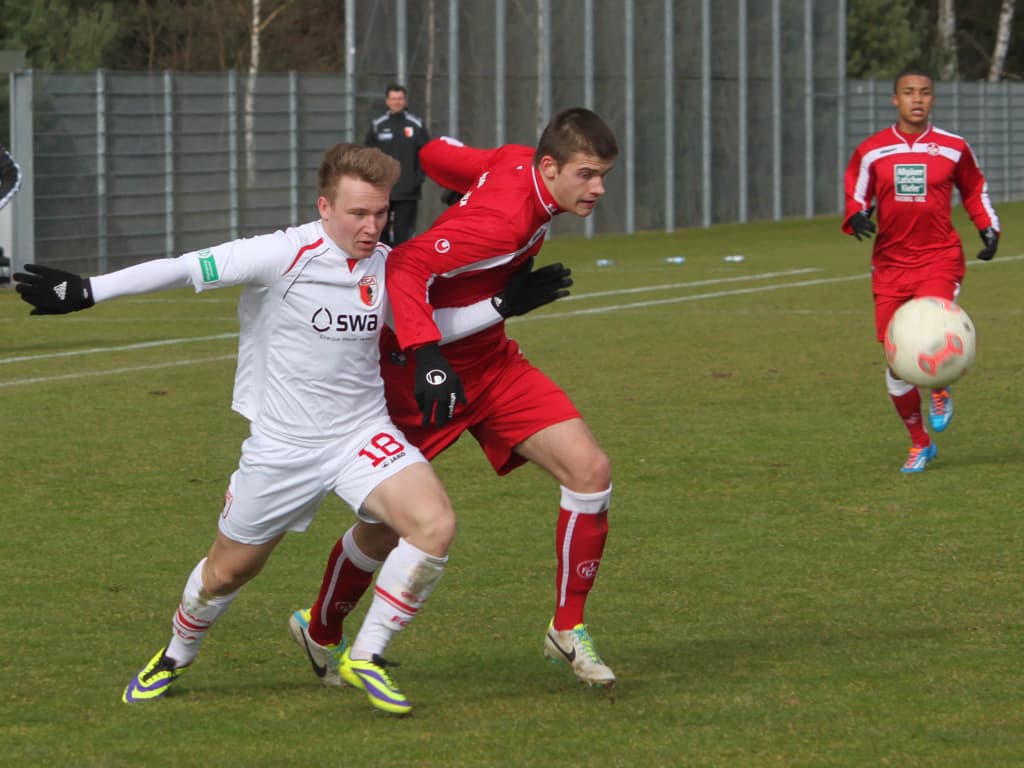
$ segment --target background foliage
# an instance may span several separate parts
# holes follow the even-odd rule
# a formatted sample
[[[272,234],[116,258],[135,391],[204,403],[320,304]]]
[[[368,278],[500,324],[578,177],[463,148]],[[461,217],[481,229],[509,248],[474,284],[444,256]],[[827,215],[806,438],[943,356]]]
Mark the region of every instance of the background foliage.
[[[210,71],[248,67],[251,4],[245,0],[23,0],[0,0],[0,48],[26,49],[31,65],[39,69],[84,70],[88,69]],[[849,0],[848,75],[856,78],[891,77],[909,58],[928,61],[936,39],[937,0]],[[343,3],[332,0],[262,0],[262,19],[268,20],[261,34],[261,71],[338,72],[344,67]],[[982,79],[988,70],[1001,0],[958,0],[956,9],[958,54],[961,78]],[[1017,80],[1024,76],[1024,45],[1012,45],[1024,38],[1024,13],[1017,13],[1004,75]],[[393,0],[360,0],[359,13],[388,13]],[[535,13],[536,2],[509,0],[510,7],[521,6],[524,15]],[[680,13],[677,23],[689,23]]]

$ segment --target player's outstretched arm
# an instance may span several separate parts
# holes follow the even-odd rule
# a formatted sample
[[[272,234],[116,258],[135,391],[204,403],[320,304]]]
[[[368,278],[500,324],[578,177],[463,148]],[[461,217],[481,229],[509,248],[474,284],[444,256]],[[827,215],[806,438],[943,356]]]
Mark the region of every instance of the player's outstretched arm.
[[[24,272],[18,272],[13,275],[17,291],[23,300],[30,304],[33,308],[30,314],[37,315],[65,314],[89,308],[95,304],[91,281],[71,272],[36,264],[26,264]]]
[[[26,272],[14,274],[16,289],[23,299],[34,307],[31,315],[64,314],[89,308],[95,304],[125,295],[137,295],[189,285],[189,267],[186,257],[151,260],[106,274],[85,278],[73,273],[42,265],[30,264],[25,266]]]

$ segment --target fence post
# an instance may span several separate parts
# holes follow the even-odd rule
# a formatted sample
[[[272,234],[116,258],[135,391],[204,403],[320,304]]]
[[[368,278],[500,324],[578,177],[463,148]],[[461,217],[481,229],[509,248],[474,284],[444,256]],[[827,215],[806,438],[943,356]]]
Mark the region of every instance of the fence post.
[[[665,107],[664,120],[665,142],[665,231],[672,232],[675,228],[675,109],[674,86],[674,33],[673,0],[664,0],[663,8],[664,18],[664,101]]]
[[[239,235],[239,204],[238,137],[237,92],[237,73],[234,69],[228,72],[227,91],[227,112],[228,166],[228,195],[230,240],[236,240]]]
[[[164,154],[165,246],[166,258],[173,258],[175,254],[174,213],[174,188],[175,184],[174,173],[174,129],[173,106],[173,73],[166,69],[163,76],[164,136]]]
[[[289,73],[289,144],[290,198],[290,225],[296,226],[300,223],[298,219],[299,180],[298,157],[298,102],[297,73],[292,69]]]
[[[96,222],[97,272],[101,274],[109,271],[108,212],[107,205],[107,130],[106,121],[107,107],[105,70],[99,69],[96,73],[95,85],[96,123]]]
[[[12,272],[21,270],[25,264],[35,262],[34,194],[33,69],[27,69],[10,75],[11,133],[11,153],[22,169],[22,181],[20,190],[8,207],[13,209],[13,226],[12,249],[10,253]]]
[[[626,193],[625,232],[632,235],[635,231],[635,211],[636,205],[635,182],[635,77],[634,48],[634,7],[633,0],[624,0],[624,21],[625,33],[624,50],[625,56],[624,69],[625,91],[624,95],[625,145],[625,177]]]

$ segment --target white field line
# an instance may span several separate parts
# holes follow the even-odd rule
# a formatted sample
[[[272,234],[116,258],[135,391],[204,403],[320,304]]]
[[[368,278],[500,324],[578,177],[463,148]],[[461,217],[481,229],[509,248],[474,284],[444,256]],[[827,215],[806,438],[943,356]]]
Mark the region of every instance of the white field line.
[[[113,347],[103,347],[26,356],[6,358],[0,358],[0,365],[6,364],[45,359],[53,359],[81,355],[135,350],[155,347],[216,340],[237,338],[238,334],[234,332],[209,336],[169,339],[138,343]]]
[[[154,370],[158,369],[230,360],[236,359],[237,355],[233,354],[207,358],[180,360],[134,367],[126,367],[99,371],[79,372],[60,375],[12,380],[0,382],[0,388],[22,385],[26,385],[59,381],[80,379],[84,378]]]
[[[710,292],[657,300],[620,304],[604,307],[515,318],[517,322],[606,313],[666,304],[679,303],[793,288],[798,288],[867,279],[868,273],[861,274]],[[12,380],[0,382],[0,388],[150,370],[233,359],[235,354],[216,357],[174,361],[135,367],[99,371],[72,373],[54,376]],[[0,358],[0,364],[78,355],[132,350],[160,346],[235,338],[237,332],[203,337],[172,339],[115,347],[91,349],[12,358]],[[814,268],[806,268],[792,271],[663,285],[575,295],[563,300],[625,295],[634,293],[672,288],[709,285],[808,273],[821,270]],[[1024,253],[985,263],[992,264],[1024,259]],[[980,262],[968,261],[967,266],[978,266]]]

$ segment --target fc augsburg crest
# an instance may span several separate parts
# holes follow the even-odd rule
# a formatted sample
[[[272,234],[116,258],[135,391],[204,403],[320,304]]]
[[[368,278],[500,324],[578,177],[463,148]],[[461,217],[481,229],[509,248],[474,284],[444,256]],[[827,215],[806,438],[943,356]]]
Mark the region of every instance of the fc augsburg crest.
[[[367,275],[359,281],[360,296],[364,304],[369,307],[374,306],[377,296],[378,291],[376,275]]]

